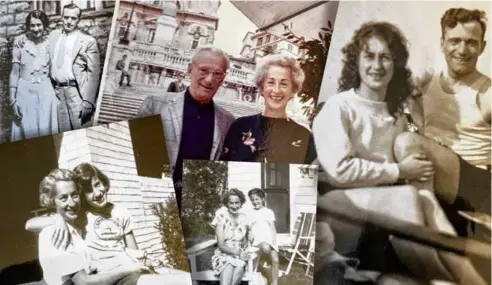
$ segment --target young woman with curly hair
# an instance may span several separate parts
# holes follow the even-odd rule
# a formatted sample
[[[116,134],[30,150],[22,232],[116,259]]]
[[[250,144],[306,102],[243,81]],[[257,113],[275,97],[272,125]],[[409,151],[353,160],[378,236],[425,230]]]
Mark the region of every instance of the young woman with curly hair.
[[[333,189],[318,198],[318,207],[327,209],[334,206],[345,205],[343,209],[349,215],[363,209],[415,224],[426,225],[429,219],[434,222],[442,211],[437,204],[422,203],[423,199],[415,187],[404,184],[414,181],[427,181],[432,178],[434,170],[432,164],[424,154],[416,153],[397,163],[394,154],[394,140],[400,134],[406,131],[408,120],[404,113],[404,105],[413,92],[411,73],[407,66],[409,55],[406,39],[397,27],[387,22],[369,22],[364,24],[357,30],[349,43],[342,49],[343,57],[343,67],[339,85],[339,93],[329,98],[313,122],[313,134],[319,162],[324,171],[325,178]],[[360,262],[359,268],[383,273],[396,273],[403,276],[413,276],[424,281],[436,279],[455,281],[457,272],[449,272],[443,264],[448,265],[452,263],[463,265],[469,261],[444,259],[435,249],[405,240],[394,238],[390,240],[388,234],[364,225],[360,227],[348,225],[331,218],[324,218],[322,223],[326,222],[333,234],[329,242],[334,244],[333,252],[345,256],[357,258]],[[392,284],[416,284],[414,280],[389,277],[382,273],[377,284],[387,284],[388,279],[395,279]],[[434,201],[430,195],[425,198]]]

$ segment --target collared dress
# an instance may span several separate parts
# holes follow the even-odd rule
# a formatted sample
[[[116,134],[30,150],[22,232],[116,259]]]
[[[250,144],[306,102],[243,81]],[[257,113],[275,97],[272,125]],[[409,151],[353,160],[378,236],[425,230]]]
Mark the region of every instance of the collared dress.
[[[226,136],[220,160],[227,161],[236,161],[274,163],[304,163],[310,137],[310,131],[293,120],[288,118],[272,118],[257,114],[236,119],[231,126]]]
[[[227,211],[217,211],[216,215],[211,224],[215,227],[223,227],[224,238],[226,246],[235,249],[245,249],[247,244],[246,239],[246,235],[250,228],[249,221],[244,213],[239,213],[236,219],[233,219]],[[229,264],[236,266],[245,266],[247,263],[236,257],[223,252],[217,247],[211,260],[213,271],[215,275],[220,275],[223,269]]]
[[[19,120],[14,119],[12,125],[11,140],[14,141],[55,134],[59,132],[57,110],[58,103],[53,86],[50,79],[50,64],[49,41],[45,39],[37,44],[30,40],[26,33],[15,38],[13,46],[12,63],[16,63],[20,65],[19,79],[17,84],[11,81],[10,86],[17,86],[17,91],[15,97],[17,106],[21,107],[22,118]]]

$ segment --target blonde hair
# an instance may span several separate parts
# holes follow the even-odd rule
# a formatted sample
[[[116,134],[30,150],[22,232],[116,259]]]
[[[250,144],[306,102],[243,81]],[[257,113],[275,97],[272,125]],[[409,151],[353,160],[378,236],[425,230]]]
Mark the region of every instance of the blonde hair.
[[[51,210],[55,209],[54,201],[56,194],[56,183],[61,181],[65,181],[67,182],[71,181],[75,184],[75,174],[73,171],[66,169],[54,169],[45,177],[43,179],[40,183],[39,190],[39,198],[41,207],[43,207]]]
[[[261,90],[264,81],[270,67],[275,66],[290,69],[293,86],[293,90],[295,94],[302,89],[303,83],[305,79],[305,74],[300,65],[298,61],[294,57],[286,55],[280,54],[271,54],[262,58],[258,64],[256,70],[254,78],[257,88]]]

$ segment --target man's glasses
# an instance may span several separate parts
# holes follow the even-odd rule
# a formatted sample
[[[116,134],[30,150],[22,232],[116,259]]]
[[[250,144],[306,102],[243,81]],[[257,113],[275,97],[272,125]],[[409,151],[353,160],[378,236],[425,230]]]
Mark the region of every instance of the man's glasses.
[[[213,78],[219,80],[224,78],[226,74],[227,73],[225,73],[221,71],[213,70],[209,68],[201,67],[195,64],[194,65],[198,68],[198,72],[201,77],[205,77],[209,75],[210,74],[212,74]]]

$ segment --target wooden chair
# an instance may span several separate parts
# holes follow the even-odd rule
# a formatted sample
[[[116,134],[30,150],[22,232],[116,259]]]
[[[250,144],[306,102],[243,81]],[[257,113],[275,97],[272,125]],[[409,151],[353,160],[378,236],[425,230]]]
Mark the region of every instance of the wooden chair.
[[[306,271],[306,275],[310,276],[309,271],[314,265],[314,255],[315,233],[315,213],[307,213],[303,212],[298,215],[294,228],[292,235],[292,249],[285,249],[291,254],[287,268],[284,273],[285,275],[289,274],[292,267],[293,263],[297,259],[301,259],[298,262],[307,266]]]
[[[202,242],[193,246],[187,250],[190,266],[192,279],[195,285],[200,281],[219,281],[218,276],[214,275],[213,270],[208,270],[198,271],[197,264],[197,257],[212,248],[216,248],[218,242],[214,239],[208,241]],[[260,273],[256,272],[251,259],[247,265],[246,271],[243,277],[242,281],[246,282],[250,285],[264,285],[263,278]]]

